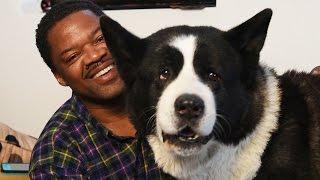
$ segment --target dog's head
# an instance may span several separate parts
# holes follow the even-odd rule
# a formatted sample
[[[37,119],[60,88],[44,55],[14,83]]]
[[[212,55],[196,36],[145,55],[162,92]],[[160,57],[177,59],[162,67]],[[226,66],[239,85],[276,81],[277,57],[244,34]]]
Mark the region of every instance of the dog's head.
[[[237,143],[257,125],[258,117],[253,117],[252,111],[262,111],[258,104],[254,103],[257,86],[256,82],[261,70],[259,64],[259,54],[263,46],[272,12],[270,9],[266,9],[242,24],[226,32],[210,27],[199,27],[179,26],[163,29],[144,39],[139,38],[129,32],[116,22],[108,17],[102,17],[100,21],[103,33],[109,48],[116,61],[117,67],[127,87],[129,112],[139,135],[157,137],[169,151],[179,155],[188,156],[196,153],[211,139],[224,143]]]

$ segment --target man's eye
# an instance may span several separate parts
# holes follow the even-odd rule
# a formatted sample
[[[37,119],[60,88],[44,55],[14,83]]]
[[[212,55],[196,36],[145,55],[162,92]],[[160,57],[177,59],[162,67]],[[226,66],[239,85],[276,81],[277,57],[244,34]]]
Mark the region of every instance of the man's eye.
[[[99,43],[104,42],[104,38],[103,35],[101,35],[97,38],[96,42]]]
[[[67,58],[67,62],[71,62],[77,59],[79,55],[80,54],[76,53],[71,55]]]

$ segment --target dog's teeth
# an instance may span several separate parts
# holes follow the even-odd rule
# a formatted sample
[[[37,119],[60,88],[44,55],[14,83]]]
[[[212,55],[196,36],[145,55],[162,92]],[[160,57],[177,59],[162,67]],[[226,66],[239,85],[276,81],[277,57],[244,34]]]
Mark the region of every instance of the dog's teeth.
[[[192,140],[196,140],[199,136],[200,135],[195,135],[191,137],[179,137],[179,140],[184,141]]]
[[[188,136],[188,140],[194,140],[198,138],[200,136],[196,135],[195,136],[189,137]]]
[[[98,72],[94,77],[95,78],[99,77],[105,74],[111,70],[114,66],[115,65],[110,64],[112,65],[110,65],[104,69]]]

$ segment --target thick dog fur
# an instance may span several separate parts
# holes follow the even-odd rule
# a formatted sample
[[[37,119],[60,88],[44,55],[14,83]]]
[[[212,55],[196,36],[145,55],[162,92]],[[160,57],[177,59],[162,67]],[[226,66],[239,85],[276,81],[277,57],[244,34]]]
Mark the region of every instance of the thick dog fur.
[[[128,108],[132,121],[138,132],[138,137],[147,141],[153,150],[157,164],[167,173],[179,179],[288,179],[320,179],[320,77],[301,72],[291,71],[279,76],[270,68],[259,63],[259,55],[264,43],[272,13],[271,9],[266,9],[242,24],[228,31],[224,32],[212,27],[199,27],[179,26],[163,29],[144,39],[136,37],[110,18],[102,17],[100,23],[108,46],[116,61],[119,72],[126,84],[128,95]]]

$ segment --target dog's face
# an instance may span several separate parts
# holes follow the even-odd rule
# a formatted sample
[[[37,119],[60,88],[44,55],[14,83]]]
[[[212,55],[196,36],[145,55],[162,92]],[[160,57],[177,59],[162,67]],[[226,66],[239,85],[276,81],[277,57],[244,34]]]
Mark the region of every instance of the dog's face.
[[[144,39],[136,37],[108,17],[101,17],[101,27],[107,43],[117,63],[117,67],[127,87],[129,112],[139,135],[157,137],[163,144],[168,151],[181,156],[190,156],[198,153],[210,139],[225,143],[237,143],[249,133],[258,122],[245,120],[247,113],[253,102],[256,76],[260,73],[258,63],[260,50],[262,49],[271,16],[271,10],[265,10],[236,28],[226,32],[210,27],[198,27],[180,26],[163,29]],[[256,111],[260,110],[257,104]]]

